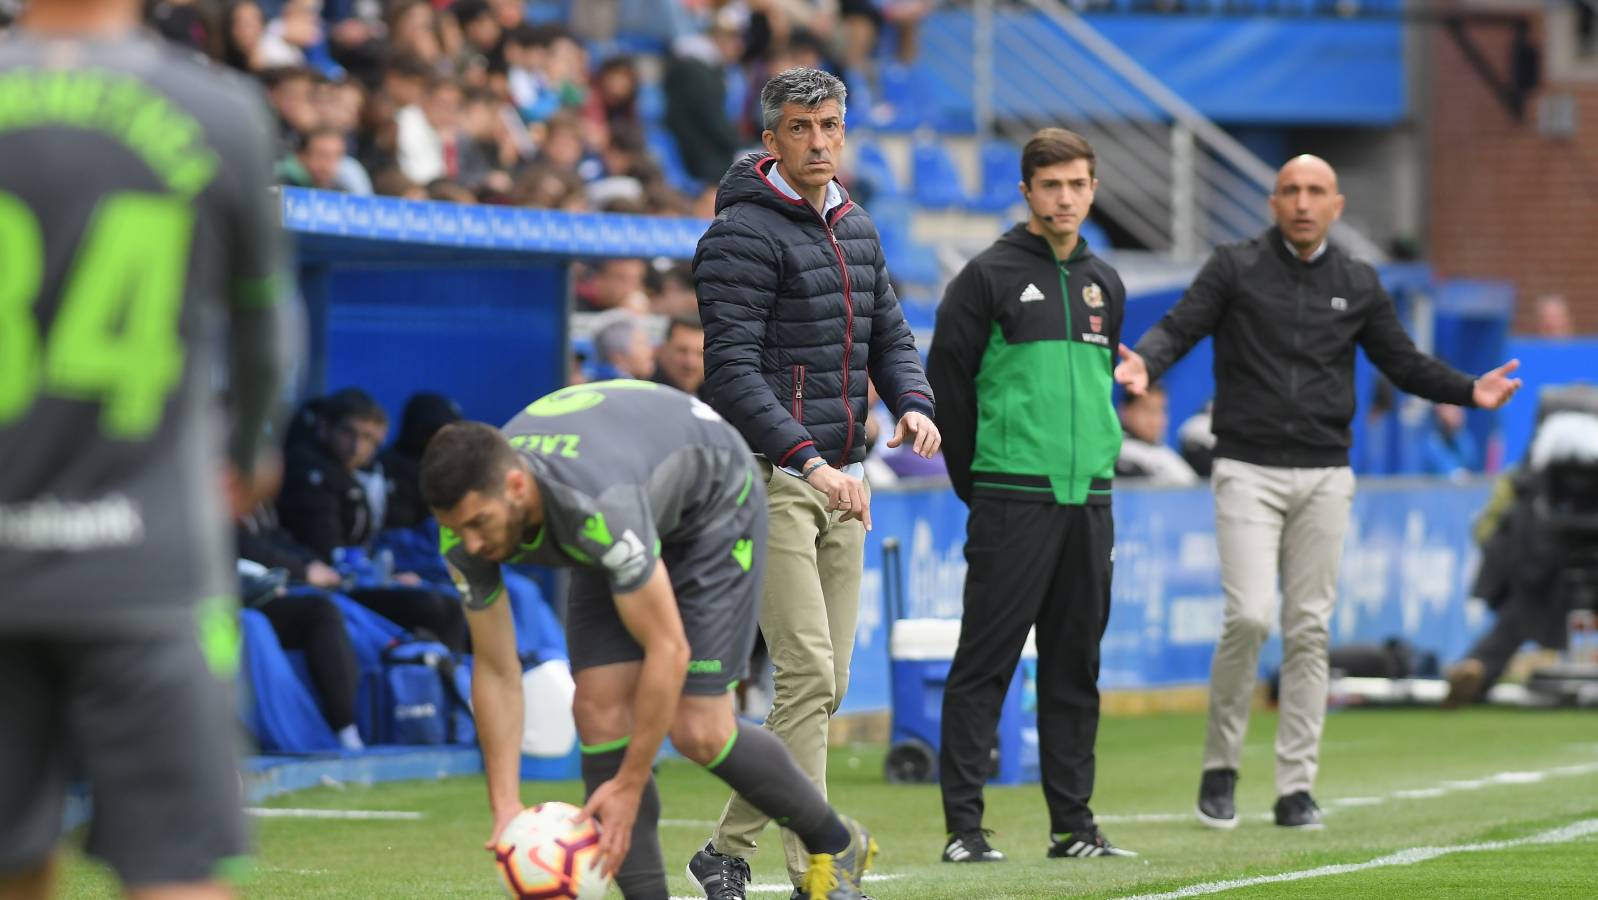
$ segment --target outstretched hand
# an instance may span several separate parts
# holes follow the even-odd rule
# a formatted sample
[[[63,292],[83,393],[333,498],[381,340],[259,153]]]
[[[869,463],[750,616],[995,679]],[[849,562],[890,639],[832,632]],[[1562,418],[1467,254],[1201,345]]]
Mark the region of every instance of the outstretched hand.
[[[1147,367],[1142,357],[1124,344],[1118,344],[1117,351],[1122,361],[1114,368],[1114,380],[1123,386],[1132,396],[1141,396],[1146,392],[1149,382]]]
[[[1503,365],[1488,372],[1475,381],[1473,389],[1473,401],[1478,408],[1493,410],[1505,405],[1522,385],[1521,379],[1508,377],[1519,368],[1519,359],[1513,359]]]
[[[889,448],[899,447],[909,436],[914,435],[913,450],[919,456],[929,459],[936,454],[941,445],[941,436],[935,424],[923,414],[918,412],[908,412],[898,420],[894,436],[886,443]]]

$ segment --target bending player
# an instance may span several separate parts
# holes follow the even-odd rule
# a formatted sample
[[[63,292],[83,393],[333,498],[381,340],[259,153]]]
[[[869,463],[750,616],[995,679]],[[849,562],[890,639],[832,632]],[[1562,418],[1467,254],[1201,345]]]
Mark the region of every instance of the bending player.
[[[472,692],[493,817],[491,847],[504,825],[523,808],[519,791],[519,749],[523,731],[522,671],[500,578],[500,562],[516,562],[575,568],[568,613],[568,640],[576,684],[574,706],[589,813],[605,826],[600,850],[627,900],[664,900],[668,894],[656,828],[661,806],[650,770],[662,741],[669,733],[675,747],[798,835],[812,855],[802,890],[811,900],[860,898],[859,880],[875,852],[875,842],[855,821],[836,814],[775,735],[735,719],[730,689],[742,675],[755,638],[767,532],[764,487],[744,439],[705,404],[673,389],[647,382],[611,381],[562,389],[535,402],[500,430],[478,422],[449,424],[432,439],[421,463],[421,491],[443,527],[443,552],[464,599],[476,659]]]

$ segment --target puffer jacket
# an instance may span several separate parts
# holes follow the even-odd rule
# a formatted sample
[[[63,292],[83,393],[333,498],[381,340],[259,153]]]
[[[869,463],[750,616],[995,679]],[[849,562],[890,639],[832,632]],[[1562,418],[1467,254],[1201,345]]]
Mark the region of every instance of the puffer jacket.
[[[777,159],[754,153],[737,161],[722,179],[717,195],[717,217],[699,242],[692,266],[700,311],[705,328],[705,400],[740,431],[753,450],[778,465],[801,467],[816,455],[837,466],[864,460],[868,376],[897,416],[914,410],[933,417],[933,400],[913,338],[891,287],[877,231],[864,209],[845,199],[824,218],[808,201],[787,197],[767,177]]]

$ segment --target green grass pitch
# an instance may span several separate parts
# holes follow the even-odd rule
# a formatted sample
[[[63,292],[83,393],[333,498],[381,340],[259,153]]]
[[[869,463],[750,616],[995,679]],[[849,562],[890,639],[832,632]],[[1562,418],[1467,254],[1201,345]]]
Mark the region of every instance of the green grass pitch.
[[[1192,819],[1204,722],[1198,715],[1106,719],[1101,725],[1096,811],[1112,841],[1143,854],[1135,859],[1046,860],[1046,818],[1038,785],[988,789],[987,823],[1010,862],[984,865],[940,864],[943,835],[939,797],[935,786],[891,786],[881,779],[882,747],[839,748],[831,755],[831,797],[874,830],[883,848],[868,891],[874,898],[1109,898],[1197,890],[1196,886],[1380,861],[1419,847],[1443,851],[1412,861],[1229,888],[1218,895],[1241,900],[1288,897],[1598,898],[1598,717],[1589,712],[1336,711],[1328,717],[1317,796],[1328,811],[1325,831],[1288,832],[1271,825],[1273,714],[1256,714],[1249,737],[1238,797],[1243,824],[1231,833],[1208,831]],[[336,821],[280,818],[257,819],[257,872],[243,892],[247,898],[488,898],[502,895],[483,844],[489,823],[481,778],[318,789],[275,799],[274,807],[420,812],[416,820]],[[682,865],[704,840],[726,797],[721,783],[689,763],[673,760],[658,771],[665,818],[661,834],[674,896],[691,896]],[[779,840],[771,828],[754,863],[756,898],[786,898]],[[80,899],[115,895],[104,871],[75,857],[65,869],[64,896]],[[578,783],[526,783],[523,799],[581,801]]]

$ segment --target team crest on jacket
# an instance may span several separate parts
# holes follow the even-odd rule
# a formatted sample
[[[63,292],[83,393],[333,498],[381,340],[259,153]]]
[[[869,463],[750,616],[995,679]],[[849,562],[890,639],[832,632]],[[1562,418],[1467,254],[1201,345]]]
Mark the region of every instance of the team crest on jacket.
[[[1090,282],[1083,289],[1083,301],[1090,308],[1097,309],[1103,307],[1104,303],[1103,292],[1101,288],[1098,284]]]

